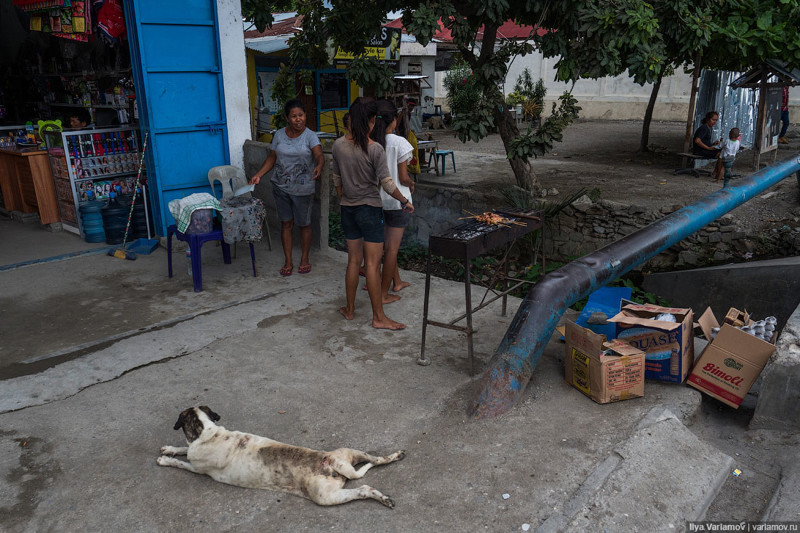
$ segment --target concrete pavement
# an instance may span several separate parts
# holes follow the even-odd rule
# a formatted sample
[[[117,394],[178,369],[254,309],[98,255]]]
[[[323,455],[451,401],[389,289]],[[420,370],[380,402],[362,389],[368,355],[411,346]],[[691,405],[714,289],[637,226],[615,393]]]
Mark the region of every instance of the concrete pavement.
[[[253,279],[245,246],[231,265],[222,265],[221,254],[211,243],[204,248],[204,293],[195,294],[180,252],[176,253],[176,278],[167,279],[165,249],[131,262],[95,254],[0,271],[3,374],[0,398],[0,529],[11,531],[516,531],[628,530],[681,531],[686,519],[701,518],[731,472],[732,456],[699,439],[687,426],[696,415],[702,398],[693,388],[647,382],[644,398],[599,406],[563,382],[563,345],[555,337],[543,355],[523,400],[513,411],[497,419],[474,421],[464,415],[476,382],[469,377],[464,335],[430,327],[426,351],[433,363],[425,368],[416,364],[419,354],[424,276],[413,272],[402,273],[412,284],[386,313],[410,326],[402,332],[376,331],[370,325],[366,292],[359,291],[356,320],[348,322],[336,311],[343,302],[344,253],[313,251],[311,274],[280,278],[281,253],[257,246],[259,276]],[[383,453],[405,448],[404,461],[372,469],[363,480],[394,498],[393,512],[369,500],[327,509],[291,495],[227,486],[190,472],[156,466],[160,445],[181,445],[184,437],[171,429],[181,409],[204,403],[220,414],[223,426],[321,450],[345,446]],[[511,301],[508,316],[499,316],[499,302],[476,314],[475,352],[481,365],[490,359],[519,303]],[[463,313],[463,284],[434,279],[430,315],[444,319]],[[787,519],[788,506],[775,504],[771,520]],[[22,230],[0,221],[0,237]]]

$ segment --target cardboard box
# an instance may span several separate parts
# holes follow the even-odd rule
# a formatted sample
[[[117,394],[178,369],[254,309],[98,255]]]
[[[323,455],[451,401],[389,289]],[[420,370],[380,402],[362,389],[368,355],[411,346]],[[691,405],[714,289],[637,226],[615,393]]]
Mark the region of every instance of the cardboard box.
[[[749,315],[746,310],[742,311],[731,307],[723,320],[723,322],[731,325],[735,327],[739,327],[751,324],[752,322]],[[712,327],[719,327],[713,314],[709,306],[705,311],[703,316],[710,315],[710,319],[716,324]],[[711,338],[707,336],[707,340]],[[708,324],[708,317],[707,322]]]
[[[769,343],[738,329],[727,322],[728,318],[733,317],[744,325],[752,322],[746,312],[742,312],[732,308],[728,313],[720,330],[712,341],[707,346],[698,359],[688,379],[688,384],[734,408],[738,407],[765,366],[775,349],[776,331]],[[711,339],[711,329],[720,326],[709,307],[698,321],[703,332],[707,339]]]
[[[622,341],[616,340],[607,342],[604,335],[597,334],[572,322],[567,322],[565,333],[566,348],[565,369],[565,380],[596,402],[601,404],[644,396],[644,375],[645,353]]]
[[[645,371],[645,378],[668,382],[681,383],[687,377],[694,361],[693,316],[691,308],[669,308],[653,305],[628,304],[624,306],[619,313],[608,321],[615,323],[618,338],[645,352],[646,356]],[[661,313],[672,313],[678,322],[659,321],[654,318]]]

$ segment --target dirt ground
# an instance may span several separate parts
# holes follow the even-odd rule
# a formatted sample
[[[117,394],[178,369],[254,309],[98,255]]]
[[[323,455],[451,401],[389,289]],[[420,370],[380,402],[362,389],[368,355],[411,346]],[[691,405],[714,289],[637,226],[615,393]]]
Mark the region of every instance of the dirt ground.
[[[565,132],[563,142],[556,144],[552,152],[533,161],[534,172],[545,189],[557,189],[561,198],[582,187],[603,199],[639,205],[650,208],[689,204],[721,187],[708,176],[695,177],[689,174],[673,175],[673,171],[682,165],[680,154],[683,150],[685,122],[653,122],[650,129],[650,153],[637,153],[640,142],[642,125],[641,121],[586,121],[574,122]],[[777,185],[770,191],[746,203],[732,212],[739,226],[752,234],[786,224],[794,228],[800,221],[798,182],[790,178]],[[439,140],[439,149],[485,153],[501,155],[505,153],[500,137],[496,133],[477,143],[461,143],[450,130],[431,130],[433,138]],[[787,137],[791,144],[779,147],[777,157],[780,161],[800,150],[800,132],[791,126]],[[734,173],[744,177],[753,172],[753,151],[741,151],[734,166]],[[761,168],[774,161],[775,152],[761,157]],[[506,179],[513,179],[509,165]],[[491,187],[491,180],[485,186]]]
[[[711,176],[673,175],[674,170],[680,167],[686,123],[672,122],[653,122],[650,131],[650,153],[638,153],[642,124],[638,121],[578,121],[565,131],[563,142],[556,145],[552,153],[533,161],[533,168],[544,189],[557,189],[561,199],[582,187],[603,199],[638,205],[654,209],[664,206],[687,205],[719,189],[721,185],[713,182]],[[743,474],[727,481],[705,516],[710,520],[743,520],[747,517],[761,516],[779,482],[785,458],[800,443],[800,433],[747,429],[754,412],[756,396],[754,392],[737,411],[705,396],[701,409],[690,428],[700,437],[731,456]],[[736,224],[750,235],[766,234],[786,225],[800,232],[800,193],[797,180],[790,176],[771,189],[732,211]],[[505,155],[500,135],[492,135],[478,143],[462,143],[448,130],[432,130],[431,135],[439,141],[439,149]],[[800,129],[791,126],[787,137],[791,144],[779,147],[777,159],[782,160],[800,151]],[[746,176],[754,172],[752,150],[740,152],[734,167],[734,175]],[[509,165],[506,176],[488,177],[480,186],[490,189],[501,179],[506,182],[514,177]],[[776,160],[773,153],[761,158],[762,168]]]

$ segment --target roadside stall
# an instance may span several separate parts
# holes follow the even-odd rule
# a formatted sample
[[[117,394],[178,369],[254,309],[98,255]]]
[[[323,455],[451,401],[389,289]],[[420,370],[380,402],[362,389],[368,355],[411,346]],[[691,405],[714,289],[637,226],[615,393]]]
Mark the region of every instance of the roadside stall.
[[[60,223],[64,229],[86,236],[79,208],[87,202],[107,202],[113,191],[124,201],[133,191],[139,165],[139,148],[142,143],[123,5],[121,1],[90,2],[74,0],[14,0],[0,7],[0,32],[12,46],[5,46],[0,56],[0,207],[13,217],[23,219],[37,216],[42,224]],[[145,236],[151,234],[148,221]]]
[[[778,141],[781,124],[781,115],[782,97],[784,88],[797,85],[800,81],[800,70],[787,68],[783,62],[776,60],[768,60],[752,69],[733,81],[729,86],[735,89],[747,88],[758,92],[757,114],[755,127],[753,169],[760,169],[760,160],[762,155],[774,151],[774,158],[777,159]]]

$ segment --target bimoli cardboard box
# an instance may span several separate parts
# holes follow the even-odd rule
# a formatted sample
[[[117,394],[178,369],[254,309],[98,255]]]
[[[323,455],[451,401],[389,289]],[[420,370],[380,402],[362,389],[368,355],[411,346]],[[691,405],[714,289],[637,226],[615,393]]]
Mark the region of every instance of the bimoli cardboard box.
[[[622,341],[616,340],[607,342],[604,335],[597,334],[572,322],[567,322],[565,334],[566,347],[565,370],[565,380],[596,402],[601,404],[644,396],[644,371],[645,353]]]
[[[775,349],[774,342],[777,336],[777,331],[769,343],[740,330],[729,323],[729,318],[733,318],[744,325],[752,322],[746,312],[742,312],[732,308],[725,317],[722,327],[713,340],[706,347],[697,361],[688,379],[688,384],[734,408],[738,407],[765,366]],[[707,339],[711,339],[711,329],[720,326],[709,307],[697,321]]]
[[[645,352],[646,356],[645,367],[645,378],[668,382],[682,383],[688,374],[694,361],[693,318],[692,310],[687,308],[669,308],[653,305],[628,304],[623,307],[619,313],[608,321],[616,323],[616,334],[618,338]],[[675,316],[676,322],[654,320],[661,313],[669,313]]]

